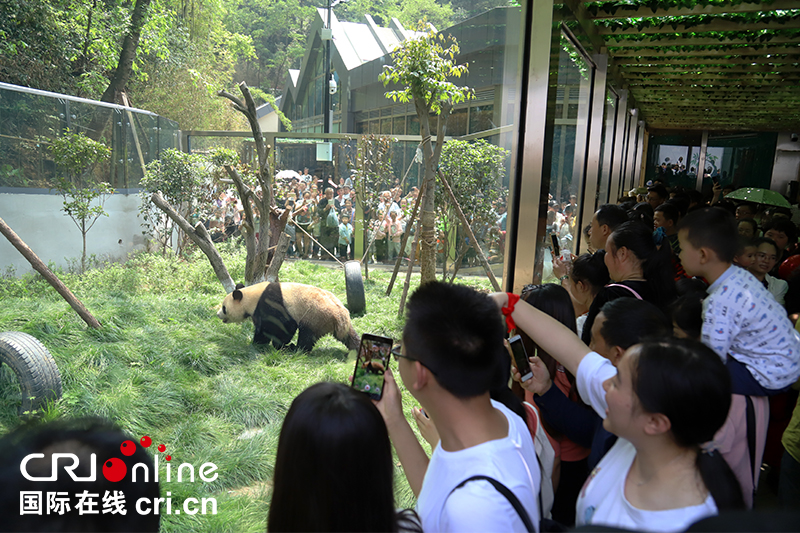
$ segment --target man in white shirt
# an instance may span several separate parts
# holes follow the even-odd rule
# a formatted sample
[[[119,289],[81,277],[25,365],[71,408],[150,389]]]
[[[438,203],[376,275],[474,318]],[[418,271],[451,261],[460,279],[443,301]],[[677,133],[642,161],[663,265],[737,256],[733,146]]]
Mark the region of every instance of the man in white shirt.
[[[503,345],[505,327],[493,301],[487,296],[464,286],[433,282],[421,287],[410,297],[402,347],[393,350],[398,360],[398,371],[407,389],[420,404],[437,428],[440,440],[429,460],[404,416],[400,393],[391,371],[387,369],[383,398],[377,403],[411,487],[418,499],[417,510],[421,518],[424,531],[526,531],[523,519],[505,496],[486,480],[465,481],[477,475],[492,478],[508,488],[520,502],[534,528],[538,530],[539,518],[538,500],[540,473],[532,439],[524,421],[505,406],[490,398],[490,389],[505,385],[508,378],[503,358],[509,357]]]

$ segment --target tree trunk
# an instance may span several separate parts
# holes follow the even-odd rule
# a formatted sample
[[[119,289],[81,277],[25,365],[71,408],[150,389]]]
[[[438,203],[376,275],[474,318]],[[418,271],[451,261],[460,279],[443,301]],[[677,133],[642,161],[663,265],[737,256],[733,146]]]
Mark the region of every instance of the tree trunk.
[[[133,63],[139,42],[141,31],[146,21],[147,13],[151,0],[136,0],[131,18],[130,28],[124,38],[119,60],[113,78],[101,97],[100,100],[104,102],[115,103],[117,93],[123,90],[129,79],[132,72]]]
[[[101,324],[47,266],[38,257],[0,217],[0,231],[9,241],[29,262],[34,269],[42,275],[69,304],[86,324],[93,328],[100,328]]]
[[[420,122],[424,160],[424,176],[420,219],[420,233],[417,237],[420,241],[420,257],[421,285],[431,282],[436,281],[436,239],[435,216],[435,190],[436,184],[433,163],[433,151],[431,143],[431,136],[428,112],[421,99],[414,99],[416,109]]]
[[[209,260],[214,271],[227,293],[231,293],[234,289],[235,285],[226,268],[204,225],[200,222],[193,228],[163,197],[160,191],[152,194],[151,201],[171,218],[197,245],[205,254]]]
[[[251,127],[254,139],[258,161],[258,168],[256,174],[257,181],[262,190],[262,197],[258,198],[254,193],[246,194],[247,198],[255,204],[260,218],[259,234],[255,244],[255,250],[252,256],[248,255],[246,263],[246,276],[248,272],[253,278],[247,282],[253,284],[265,280],[267,264],[274,265],[279,269],[285,257],[286,248],[281,249],[277,244],[285,227],[286,217],[272,213],[276,210],[272,188],[273,170],[269,163],[269,154],[271,147],[264,144],[264,140],[260,126],[258,122],[255,103],[245,82],[239,82],[239,87],[244,97],[244,101],[225,91],[218,91],[218,95],[226,98],[232,102],[233,108],[245,115]],[[275,247],[275,251],[271,259],[269,253],[273,239]],[[242,197],[243,204],[247,201]]]
[[[86,235],[87,231],[85,227],[85,219],[82,219],[81,223],[82,239],[82,247],[81,270],[81,274],[85,273],[86,269],[85,267],[86,255]]]

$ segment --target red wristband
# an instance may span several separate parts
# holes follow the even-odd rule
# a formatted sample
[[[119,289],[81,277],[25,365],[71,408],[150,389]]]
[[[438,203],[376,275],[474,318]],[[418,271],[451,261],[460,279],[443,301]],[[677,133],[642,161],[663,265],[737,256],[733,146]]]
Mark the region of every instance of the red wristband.
[[[521,296],[511,293],[507,293],[508,297],[508,301],[506,305],[501,310],[502,314],[506,317],[506,323],[509,331],[510,331],[516,328],[515,322],[511,316],[514,310],[516,304],[519,300]]]

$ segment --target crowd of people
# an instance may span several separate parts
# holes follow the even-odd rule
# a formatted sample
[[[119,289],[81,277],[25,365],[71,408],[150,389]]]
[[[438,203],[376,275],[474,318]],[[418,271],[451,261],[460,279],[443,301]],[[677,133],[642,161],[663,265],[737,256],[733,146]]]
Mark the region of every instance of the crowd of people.
[[[355,245],[356,209],[360,205],[367,228],[366,241],[371,244],[367,260],[371,263],[393,263],[399,255],[408,258],[415,239],[408,237],[405,249],[401,249],[404,235],[413,236],[416,228],[408,223],[420,189],[415,186],[403,186],[397,178],[382,191],[369,191],[367,196],[376,200],[359,200],[352,178],[340,177],[337,182],[331,178],[323,179],[305,169],[295,176],[276,180],[275,195],[277,207],[292,210],[286,229],[290,241],[287,257],[327,261],[355,259]],[[206,224],[214,243],[240,236],[243,207],[233,190],[218,191]],[[503,261],[506,226],[505,198],[495,206],[496,222],[486,227],[473,228],[485,253],[491,262]],[[475,255],[466,254],[465,262]]]
[[[434,282],[419,288],[410,298],[401,344],[393,350],[404,387],[420,406],[412,409],[413,419],[434,451],[428,456],[404,414],[402,395],[391,370],[387,370],[383,398],[374,405],[383,420],[379,442],[391,441],[417,501],[416,512],[386,510],[391,530],[458,531],[541,531],[576,526],[602,526],[631,531],[683,531],[689,528],[754,529],[754,521],[725,521],[728,513],[752,508],[765,451],[776,434],[784,454],[770,463],[779,473],[778,498],[784,509],[800,508],[800,406],[786,419],[769,417],[771,400],[796,403],[800,374],[800,339],[785,296],[798,274],[776,267],[796,252],[797,236],[789,212],[742,203],[733,205],[715,195],[712,206],[685,191],[670,191],[656,182],[636,203],[629,199],[599,207],[586,231],[593,251],[565,261],[552,257],[553,283],[526,286],[520,295],[501,293],[486,295],[465,287]],[[530,357],[530,378],[513,365],[502,337],[519,332]],[[308,529],[298,499],[289,509],[283,504],[270,513],[297,518],[270,531]],[[326,440],[302,456],[316,456],[330,464]],[[552,210],[562,215],[561,225],[572,221],[568,201]],[[341,385],[338,395],[363,403],[356,393]],[[317,485],[313,491],[337,491],[334,483]],[[318,401],[318,409],[329,413],[332,401]],[[391,495],[393,482],[387,480],[383,489]],[[375,458],[375,469],[389,461]],[[553,233],[562,241],[554,218]],[[341,439],[350,430],[335,431]],[[305,467],[325,468],[320,462]]]
[[[731,204],[716,194],[709,206],[690,191],[670,191],[656,182],[640,198],[599,206],[586,230],[591,252],[551,258],[553,283],[526,286],[520,293],[484,293],[462,285],[434,282],[421,286],[409,298],[401,343],[393,348],[396,371],[386,368],[382,399],[375,401],[342,383],[316,383],[295,398],[285,417],[278,444],[267,530],[274,531],[559,531],[578,526],[657,532],[724,530],[797,527],[800,511],[800,333],[792,293],[800,273],[791,270],[798,242],[792,212],[745,203]],[[769,460],[778,473],[777,494],[786,522],[747,520],[741,513],[754,506],[762,462],[776,436],[783,454]],[[393,448],[417,501],[415,510],[396,508]],[[400,214],[398,190],[382,193],[375,220],[396,222]],[[338,192],[328,187],[322,199],[290,207],[301,210],[312,202],[321,219],[342,203],[344,183]],[[520,334],[531,369],[516,368],[505,337]],[[429,456],[405,415],[404,394],[413,397],[412,419],[433,450]],[[789,407],[787,417],[775,416],[780,400]],[[571,224],[570,213],[562,214],[561,224]],[[552,210],[565,212],[571,201]],[[351,214],[339,213],[340,225]]]

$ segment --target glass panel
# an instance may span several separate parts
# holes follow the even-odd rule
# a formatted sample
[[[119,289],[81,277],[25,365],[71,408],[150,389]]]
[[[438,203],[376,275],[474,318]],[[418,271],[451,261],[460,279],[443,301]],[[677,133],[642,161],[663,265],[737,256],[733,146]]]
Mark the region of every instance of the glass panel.
[[[706,169],[711,169],[711,180],[717,177],[722,185],[732,185],[736,188],[745,187],[770,188],[777,143],[777,133],[745,133],[743,134],[725,134],[709,135],[706,159]],[[703,189],[712,187],[710,179],[707,186],[704,179]]]
[[[392,118],[385,118],[380,121],[380,133],[383,135],[390,135],[392,132]]]
[[[606,203],[615,202],[616,199],[609,199],[610,178],[612,165],[614,142],[616,132],[615,127],[617,114],[618,98],[617,94],[609,88],[606,94],[600,156],[600,177],[598,187],[598,194],[595,208]]]
[[[589,105],[589,91],[591,84],[592,68],[569,40],[562,35],[558,67],[556,102],[556,110],[561,112],[555,120],[550,182],[546,219],[548,235],[556,235],[562,250],[575,253],[580,231],[576,198],[580,193],[584,174],[582,160],[576,158],[584,158],[588,148],[585,125],[588,121]],[[558,282],[552,272],[552,256],[549,251],[543,252],[543,282]],[[549,237],[545,246],[549,245]]]
[[[92,169],[94,179],[108,182],[116,189],[136,188],[142,175],[142,167],[159,156],[163,149],[179,146],[178,127],[176,123],[150,113],[102,104],[97,102],[54,93],[34,93],[24,87],[4,88],[0,89],[0,187],[49,189],[58,171],[47,151],[47,139],[52,138],[68,128],[72,131],[84,134],[103,143],[112,150],[110,159],[100,163]]]

